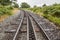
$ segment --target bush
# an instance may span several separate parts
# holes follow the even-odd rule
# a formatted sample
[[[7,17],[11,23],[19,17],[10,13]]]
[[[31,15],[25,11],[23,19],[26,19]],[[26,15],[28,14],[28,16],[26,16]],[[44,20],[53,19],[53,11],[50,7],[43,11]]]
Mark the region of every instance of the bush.
[[[56,10],[53,15],[57,17],[60,17],[60,10]]]
[[[13,9],[10,5],[10,7],[1,6],[0,4],[0,16],[5,14],[10,15],[11,15],[11,11],[10,13],[11,9]]]
[[[14,8],[15,7],[10,6],[6,8],[10,10]]]
[[[56,5],[45,6],[40,8],[36,7],[37,8],[31,8],[30,10],[37,13],[42,13],[41,12],[43,13],[42,17],[43,16],[51,21],[59,26],[60,26],[60,4],[54,4]],[[39,15],[40,15],[41,14],[39,14]]]

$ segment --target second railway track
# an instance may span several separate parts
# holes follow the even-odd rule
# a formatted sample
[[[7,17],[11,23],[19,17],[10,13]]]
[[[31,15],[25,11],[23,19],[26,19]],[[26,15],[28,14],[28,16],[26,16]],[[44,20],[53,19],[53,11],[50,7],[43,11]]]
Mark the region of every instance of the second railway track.
[[[39,26],[34,20],[31,16],[30,18],[31,24],[33,29],[36,40],[49,40],[44,33]]]

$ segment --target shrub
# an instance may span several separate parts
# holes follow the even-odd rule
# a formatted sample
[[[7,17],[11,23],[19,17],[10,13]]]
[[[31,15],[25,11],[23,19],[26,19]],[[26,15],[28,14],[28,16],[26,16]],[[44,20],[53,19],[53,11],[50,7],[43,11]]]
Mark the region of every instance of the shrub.
[[[60,17],[60,10],[56,10],[53,15],[57,17]]]
[[[10,7],[1,6],[0,4],[0,16],[5,14],[10,15],[11,15],[11,11],[10,13],[11,9],[13,9],[10,5]]]

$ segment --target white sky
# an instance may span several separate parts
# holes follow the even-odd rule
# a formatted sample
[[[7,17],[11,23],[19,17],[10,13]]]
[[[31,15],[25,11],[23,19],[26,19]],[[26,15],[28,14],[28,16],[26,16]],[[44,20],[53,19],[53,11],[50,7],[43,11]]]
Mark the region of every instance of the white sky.
[[[60,3],[60,0],[17,0],[17,2],[19,5],[23,2],[25,2],[29,4],[29,5],[33,7],[34,5],[41,6],[44,4],[50,5],[56,3]]]

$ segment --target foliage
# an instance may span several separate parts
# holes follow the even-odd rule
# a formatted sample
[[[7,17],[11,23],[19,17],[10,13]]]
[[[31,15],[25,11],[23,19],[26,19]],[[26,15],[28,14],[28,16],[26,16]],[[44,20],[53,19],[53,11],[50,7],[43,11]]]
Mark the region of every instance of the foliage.
[[[17,8],[20,6],[18,4],[14,2],[14,7]]]
[[[34,5],[34,9],[35,8],[38,6]]]
[[[13,2],[12,1],[8,0],[0,0],[0,4],[6,6],[4,5],[9,5]]]
[[[11,12],[10,12],[13,8],[11,6],[7,7],[9,6],[4,6],[0,5],[0,16],[5,15],[3,14],[11,15]]]
[[[44,9],[43,12],[43,13],[52,15],[58,17],[60,17],[60,5],[56,4],[58,5],[49,6],[41,8]]]
[[[60,26],[60,4],[56,4],[55,2],[55,4],[48,6],[47,7],[44,3],[43,7],[30,8],[29,10],[33,10],[31,11],[38,13],[42,13],[44,14],[42,16],[46,18],[55,23],[55,24]],[[40,15],[41,14],[39,14],[39,15]]]
[[[56,10],[53,15],[54,16],[60,17],[60,10]]]
[[[21,8],[30,8],[30,5],[24,2],[21,4]]]
[[[42,6],[45,7],[47,5],[45,4]]]
[[[11,10],[15,7],[19,7],[18,6],[16,3],[14,7],[13,6],[11,5],[13,1],[17,1],[15,0],[0,0],[0,16],[7,14],[5,15],[11,15],[11,13],[12,15]]]

